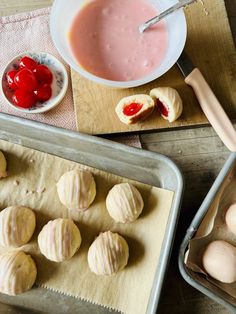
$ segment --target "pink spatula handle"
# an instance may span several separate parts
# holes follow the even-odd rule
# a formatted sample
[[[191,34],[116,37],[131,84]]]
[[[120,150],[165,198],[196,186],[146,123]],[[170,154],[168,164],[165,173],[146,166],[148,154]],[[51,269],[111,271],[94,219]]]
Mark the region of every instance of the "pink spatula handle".
[[[204,113],[214,129],[220,138],[226,146],[230,151],[236,152],[236,132],[230,120],[206,81],[203,76],[199,69],[195,68],[185,79],[186,84],[190,85],[193,89],[201,107]]]

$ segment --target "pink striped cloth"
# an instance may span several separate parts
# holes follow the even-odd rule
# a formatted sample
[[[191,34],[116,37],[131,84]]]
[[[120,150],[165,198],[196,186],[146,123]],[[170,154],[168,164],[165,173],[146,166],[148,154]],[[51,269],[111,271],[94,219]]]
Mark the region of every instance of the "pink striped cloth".
[[[29,51],[37,52],[38,51],[46,51],[56,56],[61,61],[62,61],[53,44],[50,36],[49,25],[49,20],[50,8],[46,8],[30,12],[18,14],[13,16],[3,17],[0,20],[0,72],[2,73],[5,66],[9,61],[17,55],[24,52]],[[38,114],[30,114],[21,113],[8,106],[5,102],[2,95],[0,95],[0,111],[6,113],[29,119],[36,120],[40,122],[72,130],[76,130],[76,125],[73,104],[71,85],[69,83],[69,88],[65,97],[61,104],[54,109],[46,113]],[[68,72],[70,68],[67,66]]]
[[[28,51],[45,51],[52,54],[65,64],[69,75],[69,67],[63,61],[54,46],[51,39],[49,27],[49,22],[50,8],[45,8],[25,13],[21,13],[13,16],[3,17],[0,18],[0,73],[2,73],[7,63],[18,54]],[[36,114],[30,114],[21,113],[8,106],[2,95],[0,93],[0,112],[22,117],[63,128],[72,130],[76,130],[76,125],[72,94],[71,81],[65,97],[59,106],[46,113]],[[138,136],[122,136],[117,140],[129,145],[141,147]]]

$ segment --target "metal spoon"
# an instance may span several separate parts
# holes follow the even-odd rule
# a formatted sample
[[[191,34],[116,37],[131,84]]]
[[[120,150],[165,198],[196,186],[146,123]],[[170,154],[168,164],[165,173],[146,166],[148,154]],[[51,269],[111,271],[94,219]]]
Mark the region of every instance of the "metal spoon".
[[[190,4],[196,1],[197,0],[183,0],[179,2],[166,10],[157,16],[149,20],[143,24],[139,26],[139,32],[142,33],[148,28],[153,25],[155,24],[167,16],[171,14],[181,8],[185,7],[185,6]]]

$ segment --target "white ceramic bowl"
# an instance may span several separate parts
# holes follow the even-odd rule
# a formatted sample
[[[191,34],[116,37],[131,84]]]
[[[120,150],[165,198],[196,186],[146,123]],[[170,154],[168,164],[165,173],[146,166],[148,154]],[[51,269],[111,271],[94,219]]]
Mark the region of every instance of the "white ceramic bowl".
[[[1,85],[2,93],[7,101],[9,105],[18,111],[31,114],[42,113],[50,110],[58,105],[64,97],[68,87],[68,77],[67,72],[63,64],[56,58],[52,55],[48,53],[44,52],[26,52],[17,56],[8,63],[5,68],[2,75],[1,81]],[[37,102],[34,107],[28,108],[22,108],[17,106],[13,103],[11,99],[14,92],[9,88],[6,77],[7,72],[12,69],[17,68],[20,60],[23,56],[28,56],[36,61],[41,64],[48,66],[51,71],[53,75],[52,90],[52,96],[48,101],[44,102]]]
[[[168,17],[166,19],[169,37],[167,52],[160,66],[154,70],[151,74],[138,80],[124,82],[112,81],[98,77],[88,72],[83,68],[80,65],[75,59],[71,50],[68,38],[69,31],[74,18],[89,0],[55,0],[52,7],[50,22],[51,35],[55,46],[62,57],[73,69],[86,78],[97,83],[111,87],[124,88],[139,86],[149,82],[159,77],[168,71],[177,61],[184,47],[186,39],[187,31],[185,16],[183,10],[179,10]],[[149,2],[160,11],[162,11],[168,8],[177,2],[177,0],[146,0]]]

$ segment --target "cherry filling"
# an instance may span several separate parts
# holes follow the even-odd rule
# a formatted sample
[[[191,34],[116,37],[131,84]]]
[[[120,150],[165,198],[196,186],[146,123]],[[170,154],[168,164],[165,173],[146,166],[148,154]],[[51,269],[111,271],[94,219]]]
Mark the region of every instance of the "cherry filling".
[[[132,103],[128,105],[126,105],[123,109],[123,111],[124,115],[128,116],[132,116],[139,112],[142,109],[143,105],[144,104],[136,103]]]
[[[159,111],[161,114],[162,115],[166,117],[168,117],[168,108],[158,99],[157,98],[156,103],[157,107]]]

